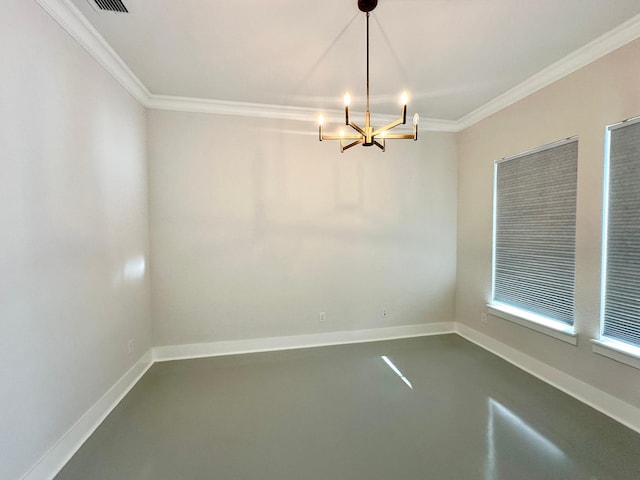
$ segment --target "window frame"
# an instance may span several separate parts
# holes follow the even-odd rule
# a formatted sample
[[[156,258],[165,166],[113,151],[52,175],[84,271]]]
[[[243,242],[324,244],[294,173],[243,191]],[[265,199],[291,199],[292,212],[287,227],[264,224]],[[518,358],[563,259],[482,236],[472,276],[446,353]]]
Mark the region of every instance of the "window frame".
[[[486,305],[490,314],[552,337],[575,346],[578,341],[578,336],[575,330],[575,323],[569,324],[565,322],[502,302],[495,300],[496,286],[496,268],[497,246],[496,238],[497,230],[498,184],[498,166],[502,163],[538,153],[572,143],[578,143],[578,136],[574,136],[540,146],[515,155],[504,157],[494,162],[493,183],[492,230],[492,255],[491,278],[491,301]],[[575,300],[575,284],[574,286],[574,302]],[[574,255],[574,270],[575,268],[575,253]]]
[[[605,313],[608,270],[609,232],[610,180],[611,150],[611,137],[614,130],[635,124],[640,122],[640,115],[607,126],[605,130],[604,155],[602,231],[601,273],[600,292],[599,327],[598,339],[591,339],[592,350],[596,353],[636,368],[640,369],[640,342],[638,345],[611,337],[605,336]]]

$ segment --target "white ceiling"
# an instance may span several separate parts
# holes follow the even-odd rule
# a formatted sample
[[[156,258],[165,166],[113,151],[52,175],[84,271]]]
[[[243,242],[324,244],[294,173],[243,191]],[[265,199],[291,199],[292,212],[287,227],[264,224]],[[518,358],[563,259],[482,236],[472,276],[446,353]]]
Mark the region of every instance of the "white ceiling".
[[[98,12],[89,5],[94,0],[71,0],[153,94],[242,102],[249,102],[313,108],[341,109],[343,92],[350,90],[355,110],[362,103],[365,89],[365,17],[357,8],[357,0],[124,0],[130,14]],[[396,113],[398,95],[404,88],[410,92],[409,113],[417,111],[424,117],[458,120],[562,58],[640,13],[640,0],[380,0],[371,18],[371,84],[372,110],[382,113]]]

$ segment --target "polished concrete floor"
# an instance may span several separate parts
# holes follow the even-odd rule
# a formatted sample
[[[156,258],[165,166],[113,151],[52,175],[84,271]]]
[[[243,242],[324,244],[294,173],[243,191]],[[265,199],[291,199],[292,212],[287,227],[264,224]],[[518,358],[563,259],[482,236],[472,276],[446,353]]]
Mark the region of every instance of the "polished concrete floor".
[[[58,480],[80,479],[85,480],[356,480],[589,479],[640,480],[640,435],[456,335],[444,335],[391,341],[170,362],[155,364],[57,476]]]

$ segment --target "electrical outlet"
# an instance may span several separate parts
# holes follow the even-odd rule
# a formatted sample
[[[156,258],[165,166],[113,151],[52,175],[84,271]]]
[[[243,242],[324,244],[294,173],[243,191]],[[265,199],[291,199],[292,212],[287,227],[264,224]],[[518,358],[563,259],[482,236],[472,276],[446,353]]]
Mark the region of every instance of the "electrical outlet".
[[[480,322],[484,324],[486,324],[488,323],[487,314],[486,312],[482,312],[480,316]]]
[[[325,322],[326,320],[326,312],[320,312],[319,315],[319,321],[321,322]]]
[[[135,345],[134,339],[132,338],[130,338],[128,342],[128,352],[131,353],[133,352]]]

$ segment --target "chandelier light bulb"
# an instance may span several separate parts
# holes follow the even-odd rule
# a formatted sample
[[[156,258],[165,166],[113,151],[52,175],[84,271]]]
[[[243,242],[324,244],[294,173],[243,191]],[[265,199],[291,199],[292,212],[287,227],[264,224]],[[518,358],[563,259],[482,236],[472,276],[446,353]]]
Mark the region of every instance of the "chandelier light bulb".
[[[318,118],[318,125],[321,126],[324,124],[324,119],[322,115],[321,114]]]
[[[343,137],[344,137],[345,134],[344,130],[340,130],[340,136]]]
[[[401,95],[400,102],[401,100],[401,105],[407,105],[408,97],[408,95],[406,91],[403,91]]]
[[[413,123],[416,127],[418,125],[419,121],[419,115],[420,114],[416,113],[413,118]]]
[[[348,107],[350,104],[351,98],[349,93],[347,91],[344,96],[344,103],[345,107]]]

